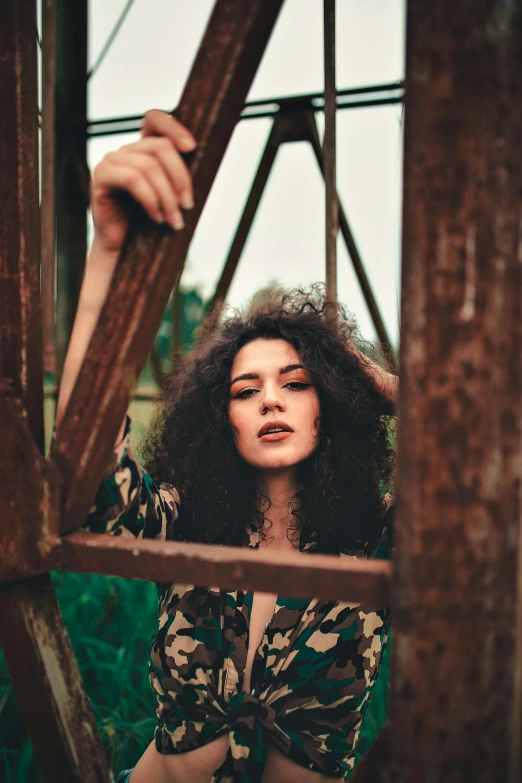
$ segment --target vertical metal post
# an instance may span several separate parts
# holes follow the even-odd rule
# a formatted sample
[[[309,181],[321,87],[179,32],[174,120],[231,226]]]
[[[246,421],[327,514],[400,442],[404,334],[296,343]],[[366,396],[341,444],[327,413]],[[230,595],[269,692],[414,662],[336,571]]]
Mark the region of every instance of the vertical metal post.
[[[510,763],[520,746],[520,723],[512,725],[516,669],[517,569],[522,477],[522,267],[520,261],[522,142],[520,119],[522,115],[522,0],[507,4],[464,0],[419,0],[408,5],[403,232],[401,380],[399,407],[397,507],[394,596],[394,653],[392,664],[391,739],[393,758],[392,779],[407,783],[470,783],[519,782],[520,769]]]
[[[38,192],[38,148],[36,22],[36,0],[4,0],[0,5],[0,229],[0,375],[3,380],[0,390],[3,447],[0,451],[0,494],[7,504],[0,521],[3,556],[8,560],[17,554],[17,547],[28,564],[45,545],[43,538],[47,521],[42,518],[45,507],[58,507],[60,501],[42,467],[43,433],[42,367],[40,289],[40,250]],[[92,783],[108,783],[112,779],[86,695],[82,691],[77,665],[64,628],[49,574],[37,578],[1,586],[0,591],[0,639],[41,772],[47,781],[88,781]],[[12,497],[32,492],[32,514],[23,513]],[[17,422],[15,414],[20,407],[23,413]],[[25,429],[21,438],[20,421]]]
[[[0,189],[0,378],[11,380],[15,397],[22,402],[34,440],[43,450],[43,398],[41,334],[38,181],[38,123],[35,0],[5,0],[0,6],[0,170],[1,174]]]
[[[325,128],[323,149],[324,153],[326,218],[326,292],[329,300],[336,301],[337,297],[337,260],[336,245],[339,226],[337,190],[336,185],[336,89],[335,66],[335,0],[324,0],[324,56],[325,102],[324,110],[325,120]]]
[[[514,691],[511,725],[512,748],[509,783],[518,783],[522,778],[522,518],[519,527],[518,578],[517,596],[518,608],[516,623],[517,631]]]
[[[56,71],[56,0],[42,0],[42,125],[41,202],[40,213],[41,235],[42,293],[43,349],[44,373],[56,373],[56,362],[54,324],[55,316],[55,268],[56,264],[55,195],[55,93]]]
[[[351,262],[380,343],[383,354],[388,362],[389,368],[392,372],[398,373],[398,362],[383,319],[366,273],[365,268],[343,206],[337,195],[339,225]],[[325,176],[325,164],[323,151],[320,142],[315,118],[313,112],[306,112],[303,123],[307,130],[307,137],[310,142],[321,173]]]
[[[87,245],[87,210],[89,202],[89,175],[87,166],[86,117],[87,85],[87,0],[56,0],[56,222],[57,285],[56,326],[58,375],[60,375],[75,315],[83,274]]]

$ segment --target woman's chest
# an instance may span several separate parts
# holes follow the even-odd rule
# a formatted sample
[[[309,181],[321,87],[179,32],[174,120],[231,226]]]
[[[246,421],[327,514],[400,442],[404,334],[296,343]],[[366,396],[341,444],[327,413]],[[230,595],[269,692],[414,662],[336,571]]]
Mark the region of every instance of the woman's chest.
[[[256,654],[265,634],[266,628],[270,623],[273,617],[277,599],[277,595],[273,593],[267,593],[259,591],[253,594],[251,607],[247,653],[242,690],[248,693],[251,689],[251,677],[253,664]]]

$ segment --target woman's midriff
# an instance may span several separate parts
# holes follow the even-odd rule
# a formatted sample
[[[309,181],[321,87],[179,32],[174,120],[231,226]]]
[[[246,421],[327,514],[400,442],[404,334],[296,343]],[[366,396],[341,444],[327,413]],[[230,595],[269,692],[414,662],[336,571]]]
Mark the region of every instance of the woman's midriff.
[[[159,754],[153,740],[133,770],[129,783],[187,783],[209,783],[215,770],[219,768],[225,759],[229,746],[228,734],[223,736],[197,749],[181,754]],[[255,592],[253,596],[252,610],[250,620],[249,644],[242,691],[249,691],[252,667],[256,651],[262,640],[266,624],[270,622],[275,608],[276,594]]]
[[[131,774],[129,783],[206,783],[210,783],[214,773],[224,761],[229,748],[229,738],[227,734],[197,749],[180,754],[159,754],[152,741]],[[261,643],[266,625],[272,620],[277,596],[272,593],[254,592],[250,624],[249,644],[242,691],[249,692],[252,668],[255,652]],[[333,779],[307,770],[284,756],[273,747],[269,747],[267,761],[262,783],[326,783]]]

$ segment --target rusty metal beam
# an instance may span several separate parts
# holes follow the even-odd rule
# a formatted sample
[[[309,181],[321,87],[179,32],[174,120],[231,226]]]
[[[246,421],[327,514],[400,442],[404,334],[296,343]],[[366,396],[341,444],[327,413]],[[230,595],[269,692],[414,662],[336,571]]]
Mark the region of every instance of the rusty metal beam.
[[[514,690],[511,724],[512,738],[512,753],[510,763],[510,783],[522,779],[522,519],[519,528],[518,557],[518,577],[517,598],[518,608],[516,624],[517,632]]]
[[[0,16],[0,168],[1,176],[0,197],[0,377],[12,379],[14,395],[20,399],[27,414],[29,427],[39,447],[43,449],[43,400],[40,289],[38,180],[38,114],[36,72],[36,20],[33,0],[7,0],[1,5]]]
[[[337,237],[339,229],[339,211],[336,182],[336,74],[335,59],[336,54],[335,39],[335,0],[323,0],[324,48],[324,80],[325,84],[324,101],[325,128],[323,146],[325,191],[325,215],[326,295],[329,301],[337,301]]]
[[[2,554],[0,566],[1,581],[19,579],[45,571],[44,556],[49,553],[57,538],[59,506],[58,477],[37,446],[28,425],[22,405],[6,382],[0,382],[0,419],[3,423],[2,436],[2,452],[0,456],[0,493],[6,510],[0,522],[0,550]]]
[[[56,300],[56,353],[58,377],[60,377],[74,320],[83,275],[87,246],[87,211],[89,203],[89,172],[87,166],[87,138],[86,134],[87,106],[87,0],[56,0],[56,72],[55,113],[56,121],[55,174],[57,295]]]
[[[24,582],[1,586],[1,605],[0,640],[31,738],[40,773],[47,783],[112,783],[113,779],[86,694],[83,689],[75,657],[65,630],[50,578],[47,574]]]
[[[344,240],[359,284],[385,357],[388,361],[391,371],[396,373],[398,369],[398,363],[385,325],[365,270],[364,265],[339,196],[338,195],[340,229]],[[325,175],[325,161],[313,112],[306,112],[305,115],[308,132],[307,137],[311,144],[318,164],[322,174]]]
[[[313,93],[270,98],[248,102],[244,106],[240,119],[246,120],[270,117],[274,118],[280,113],[301,109],[317,112],[323,110],[324,104],[324,93]],[[403,81],[352,88],[337,90],[337,109],[361,108],[395,104],[403,102]],[[115,117],[89,121],[87,129],[88,138],[135,132],[139,131],[144,115],[132,115]],[[363,96],[372,94],[378,96],[374,98],[367,98]],[[351,96],[359,96],[359,100],[351,100]]]
[[[277,114],[241,218],[219,282],[208,306],[205,322],[199,333],[198,342],[204,342],[217,328],[220,313],[226,298],[250,231],[280,144],[295,141],[306,141],[310,143],[323,177],[325,176],[325,161],[313,111],[297,109]],[[383,353],[392,372],[398,372],[398,361],[365,270],[362,260],[341,202],[337,193],[338,213],[342,235],[380,342]]]
[[[206,319],[208,326],[202,330],[200,340],[204,340],[208,335],[211,328],[216,326],[216,318],[219,314],[227,295],[252,226],[280,145],[285,139],[291,115],[282,114],[275,118],[250,191],[233,240],[226,259],[221,276],[218,282],[214,293],[208,305]]]
[[[4,503],[0,532],[4,575],[16,571],[26,576],[38,568],[56,533],[57,487],[52,468],[43,459],[43,418],[39,243],[36,6],[35,0],[4,0],[0,6],[0,174],[0,374],[3,378],[0,406],[3,427],[0,460],[1,495]],[[0,587],[0,639],[39,766],[46,781],[111,781],[111,777],[89,704],[81,688],[74,656],[65,633],[48,575]]]
[[[522,267],[520,261],[522,154],[522,86],[522,0],[505,4],[479,0],[441,0],[437,4],[422,0],[408,5],[403,234],[401,380],[399,404],[398,463],[391,718],[392,779],[407,783],[428,780],[432,783],[488,783],[520,781],[521,769],[509,764],[522,740],[512,724],[516,669],[517,553],[521,515],[522,353]]]
[[[55,312],[55,292],[56,236],[55,223],[56,219],[55,204],[55,94],[56,72],[56,0],[42,0],[41,12],[42,16],[42,116],[41,139],[42,158],[41,163],[41,200],[40,213],[41,235],[41,273],[44,373],[56,374],[55,332],[54,328]]]
[[[179,280],[189,244],[216,173],[225,151],[282,4],[282,0],[256,0],[245,7],[243,0],[217,0],[176,115],[195,135],[198,145],[191,164],[196,204],[196,208],[186,214],[186,228],[178,234],[139,215],[132,223],[126,243],[115,272],[113,284],[88,350],[85,360],[62,423],[52,457],[65,480],[63,532],[78,528],[85,516],[101,476],[122,418],[161,320],[170,293]]]
[[[194,584],[202,583],[218,585],[224,589],[269,590],[287,596],[314,596],[365,603],[374,608],[385,608],[390,601],[391,564],[385,561],[358,559],[346,559],[333,556],[298,553],[252,551],[246,548],[148,540],[140,540],[87,533],[73,533],[61,539],[46,561],[47,568],[100,573],[161,582],[172,582],[172,574],[176,574],[176,580]]]

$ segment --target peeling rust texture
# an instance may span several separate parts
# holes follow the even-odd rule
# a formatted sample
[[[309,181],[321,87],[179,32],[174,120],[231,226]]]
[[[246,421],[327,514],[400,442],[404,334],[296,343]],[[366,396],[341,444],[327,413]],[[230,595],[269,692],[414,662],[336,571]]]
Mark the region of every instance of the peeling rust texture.
[[[31,738],[41,774],[47,783],[111,783],[113,779],[88,701],[83,689],[74,654],[65,630],[49,576],[43,575],[15,585],[3,585],[0,589],[1,614],[0,639],[16,688],[17,696],[31,732]]]
[[[268,590],[289,596],[329,598],[363,603],[375,609],[385,608],[390,602],[391,563],[385,561],[358,559],[346,559],[332,556],[301,553],[273,552],[268,553],[235,547],[132,539],[87,533],[73,533],[60,540],[48,559],[48,568],[101,573],[160,582],[171,582],[173,572],[179,581],[198,585],[204,573],[205,584],[219,585],[223,589]]]
[[[9,424],[3,428],[2,448],[0,455],[0,495],[3,505],[3,512],[0,527],[0,581],[15,580],[45,571],[44,558],[50,551],[57,538],[59,522],[59,476],[53,466],[49,464],[35,444],[21,404],[0,386],[0,418]]]
[[[392,721],[393,778],[404,783],[491,783],[520,781],[520,770],[508,772],[511,750],[520,743],[520,719],[514,726],[512,706],[516,658],[516,580],[518,529],[521,520],[522,364],[522,270],[520,259],[522,156],[522,3],[450,0],[434,3],[423,1],[408,5],[403,238],[401,376],[399,421],[396,547],[394,578],[394,659],[392,665]]]
[[[40,296],[38,173],[38,136],[36,62],[35,7],[33,0],[3,0],[0,9],[0,297],[0,378],[12,379],[16,396],[22,401],[27,414],[30,428],[39,448],[43,450],[43,398]],[[32,33],[28,36],[28,28],[32,25]]]
[[[192,235],[236,123],[280,9],[283,0],[255,0],[246,5],[243,0],[217,0],[176,115],[194,134],[199,144],[191,162],[196,208],[186,214],[186,228],[178,234],[138,216],[133,222],[115,274],[113,285],[93,337],[59,432],[56,447],[52,456],[65,480],[63,532],[78,528],[85,517],[106,463],[115,437],[160,322],[171,291],[178,281]]]
[[[42,0],[42,145],[41,208],[40,212],[41,224],[42,305],[43,349],[44,372],[49,373],[56,373],[56,361],[54,331],[55,309],[55,287],[56,235],[55,224],[56,220],[55,201],[55,94],[56,72],[56,0]]]
[[[58,527],[55,515],[60,511],[54,469],[43,458],[43,415],[39,245],[36,24],[35,0],[4,0],[0,6],[0,354],[2,445],[0,452],[0,492],[4,505],[0,524],[1,578],[25,577],[42,567],[42,560],[52,544]],[[49,577],[45,575],[0,587],[0,639],[39,766],[46,781],[90,781],[98,783],[112,780],[87,698],[82,691],[74,656],[67,638]]]

